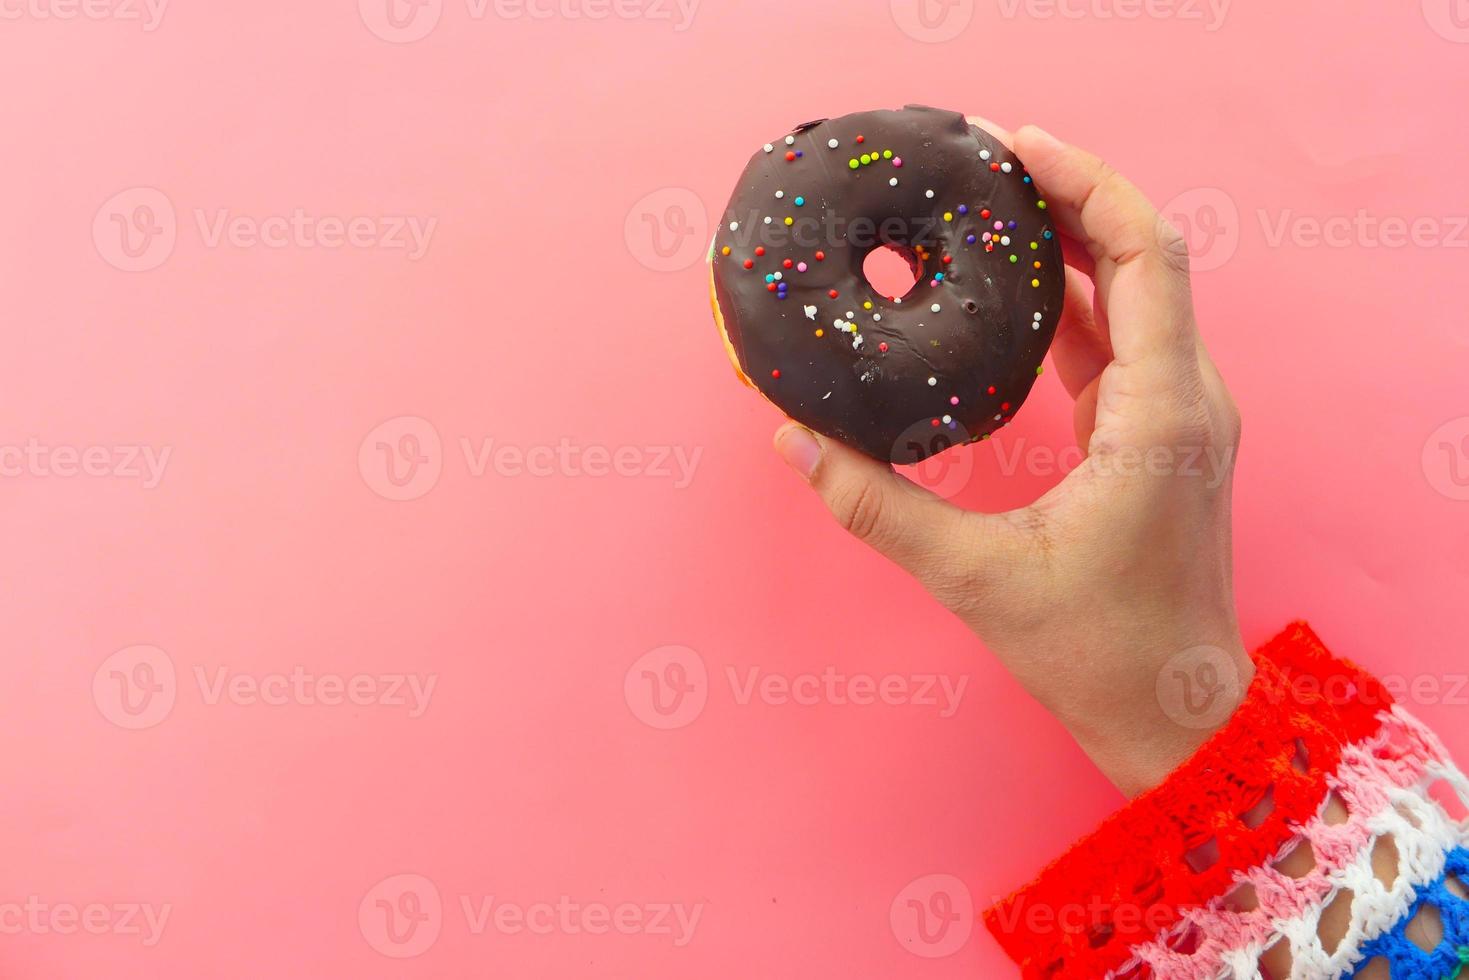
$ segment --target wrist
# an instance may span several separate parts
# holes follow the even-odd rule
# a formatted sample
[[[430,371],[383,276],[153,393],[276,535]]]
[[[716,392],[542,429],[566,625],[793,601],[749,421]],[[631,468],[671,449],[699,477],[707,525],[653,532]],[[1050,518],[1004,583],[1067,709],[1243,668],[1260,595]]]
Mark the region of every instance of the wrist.
[[[1123,655],[1115,660],[1128,665],[1091,690],[1085,701],[1057,712],[1058,718],[1101,771],[1129,798],[1158,785],[1231,718],[1244,699],[1256,669],[1236,631],[1232,636],[1226,633],[1218,642],[1188,646],[1149,646],[1156,653]]]

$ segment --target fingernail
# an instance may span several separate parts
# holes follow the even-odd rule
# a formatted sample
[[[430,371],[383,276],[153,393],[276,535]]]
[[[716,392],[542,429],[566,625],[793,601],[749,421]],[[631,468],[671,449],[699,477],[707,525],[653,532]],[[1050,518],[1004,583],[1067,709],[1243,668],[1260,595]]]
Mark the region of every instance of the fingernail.
[[[806,428],[791,422],[778,431],[775,438],[775,447],[779,455],[804,478],[809,479],[819,463],[821,455],[821,447],[813,435]]]

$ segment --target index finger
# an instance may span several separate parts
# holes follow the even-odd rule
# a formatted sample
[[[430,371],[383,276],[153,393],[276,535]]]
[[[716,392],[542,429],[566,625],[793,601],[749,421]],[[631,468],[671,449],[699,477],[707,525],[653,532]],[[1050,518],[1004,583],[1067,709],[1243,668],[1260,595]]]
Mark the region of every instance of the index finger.
[[[1095,155],[1063,142],[1030,124],[1015,133],[1016,151],[1041,190],[1047,208],[1064,234],[1081,242],[1095,260],[1098,294],[1107,317],[1112,346],[1119,362],[1129,363],[1155,357],[1195,356],[1197,342],[1188,279],[1186,246],[1181,236],[1167,224],[1137,187]]]

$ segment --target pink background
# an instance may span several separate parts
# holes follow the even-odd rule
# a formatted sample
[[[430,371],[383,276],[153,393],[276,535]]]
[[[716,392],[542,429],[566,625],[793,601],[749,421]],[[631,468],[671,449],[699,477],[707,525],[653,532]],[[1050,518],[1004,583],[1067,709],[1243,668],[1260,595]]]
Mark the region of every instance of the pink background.
[[[390,22],[381,2],[173,2],[151,26],[102,0],[83,16],[65,0],[15,0],[0,19],[0,263],[4,637],[0,976],[13,977],[965,977],[1007,975],[987,934],[914,916],[981,905],[1016,885],[1118,803],[1118,797],[969,635],[898,572],[845,537],[768,448],[777,414],[734,381],[709,319],[702,253],[733,180],[754,148],[805,119],[915,100],[1045,127],[1109,157],[1192,232],[1201,325],[1247,419],[1236,497],[1239,605],[1251,645],[1299,615],[1368,666],[1445,682],[1413,707],[1467,755],[1462,689],[1469,540],[1469,327],[1451,294],[1466,274],[1463,96],[1469,74],[1469,12],[1438,1],[1231,4],[1221,24],[1190,0],[1122,20],[1110,0],[1070,0],[1066,17],[1037,2],[932,5],[927,31],[910,1],[704,0],[683,31],[665,0],[621,0],[638,18],[590,20],[581,0],[475,11],[468,0],[429,0]],[[1058,477],[1042,463],[1006,467],[1017,448],[1070,445],[1070,404],[1051,373],[1005,437],[957,456],[939,479],[964,504],[993,508],[1027,500]],[[826,667],[892,684],[935,676],[966,685],[954,713],[898,696],[867,706],[821,692],[812,705],[744,694],[748,676],[821,674]],[[313,219],[363,219],[355,245],[289,232],[273,246],[210,233],[221,211],[250,223],[299,211]],[[1384,248],[1355,228],[1334,248],[1298,219],[1353,218],[1361,208],[1374,220],[1420,221],[1419,243]],[[212,686],[221,673],[269,686],[298,668],[317,680],[268,704]],[[623,450],[619,474],[546,455],[559,446]],[[395,215],[436,222],[423,254],[392,247]],[[393,674],[435,683],[424,711],[393,702]],[[477,918],[488,897],[535,917],[537,932]],[[123,913],[130,904],[170,910],[156,943]],[[168,455],[160,480],[134,475],[130,446]],[[532,455],[538,476],[504,455],[473,466],[484,439]],[[657,906],[700,912],[690,937]],[[655,705],[649,677],[688,681]],[[332,704],[334,685],[356,684],[362,704]],[[589,932],[615,912],[627,928]],[[671,452],[697,464],[679,480]]]

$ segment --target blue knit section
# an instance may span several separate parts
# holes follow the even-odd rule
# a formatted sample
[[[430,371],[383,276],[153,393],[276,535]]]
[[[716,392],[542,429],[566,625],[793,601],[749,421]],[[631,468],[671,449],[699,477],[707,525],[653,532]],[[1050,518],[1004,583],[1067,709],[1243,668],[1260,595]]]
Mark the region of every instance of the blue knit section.
[[[1415,900],[1405,916],[1387,933],[1364,945],[1358,970],[1380,956],[1389,960],[1392,980],[1445,980],[1459,975],[1469,957],[1469,902],[1457,897],[1445,885],[1446,875],[1454,875],[1469,884],[1469,849],[1460,847],[1448,854],[1444,876],[1417,890]],[[1442,914],[1445,936],[1435,949],[1426,953],[1404,935],[1407,927],[1426,902],[1433,904]]]

